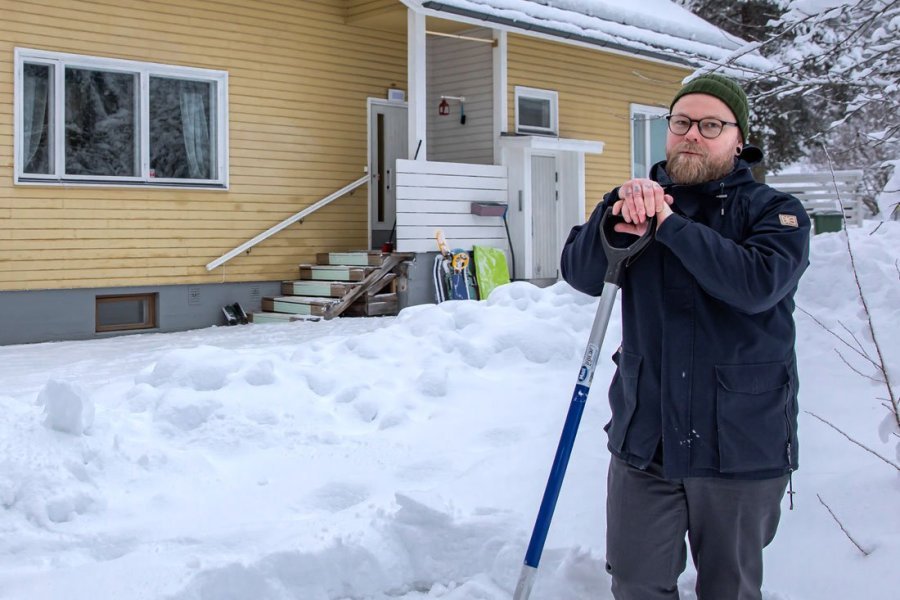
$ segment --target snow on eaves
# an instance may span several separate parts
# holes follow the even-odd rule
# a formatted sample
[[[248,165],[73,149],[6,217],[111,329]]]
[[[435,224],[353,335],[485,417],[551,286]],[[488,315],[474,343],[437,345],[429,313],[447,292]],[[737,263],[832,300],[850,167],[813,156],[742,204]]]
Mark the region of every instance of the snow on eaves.
[[[752,51],[746,42],[727,33],[668,0],[643,0],[625,5],[621,0],[424,0],[413,3],[434,11],[463,15],[568,39],[609,47],[616,50],[685,63],[710,70],[733,61],[726,70],[736,72],[743,68],[754,71],[771,69],[769,61]]]

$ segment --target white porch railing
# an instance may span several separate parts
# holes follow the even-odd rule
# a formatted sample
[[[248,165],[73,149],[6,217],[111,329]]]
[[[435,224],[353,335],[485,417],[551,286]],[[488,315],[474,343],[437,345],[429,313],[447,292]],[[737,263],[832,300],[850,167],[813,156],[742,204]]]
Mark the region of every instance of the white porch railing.
[[[861,198],[863,190],[863,170],[843,170],[833,172],[770,175],[766,177],[766,183],[779,191],[791,194],[800,200],[807,212],[811,215],[823,212],[842,212],[847,225],[862,225],[864,205]]]
[[[289,226],[306,217],[340,197],[366,184],[370,177],[366,175],[330,195],[320,200],[269,229],[211,262],[206,265],[206,269],[210,271],[214,269],[256,245]]]
[[[442,229],[450,247],[471,249],[475,245],[486,245],[506,249],[508,245],[503,219],[498,216],[482,216],[472,213],[472,202],[484,202],[507,205],[508,170],[504,166],[424,161],[398,160],[396,166],[396,250],[403,252],[421,252],[436,251],[435,230]]]

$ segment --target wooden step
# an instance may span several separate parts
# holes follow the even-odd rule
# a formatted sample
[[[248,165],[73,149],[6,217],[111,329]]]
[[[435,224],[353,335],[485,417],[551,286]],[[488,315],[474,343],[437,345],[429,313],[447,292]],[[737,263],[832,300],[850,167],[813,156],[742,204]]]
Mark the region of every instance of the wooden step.
[[[259,324],[262,323],[278,323],[300,321],[320,321],[321,317],[308,316],[302,315],[273,312],[256,312],[249,315],[251,323]]]
[[[377,267],[366,267],[339,265],[316,265],[302,264],[299,268],[299,276],[301,280],[330,281],[328,282],[343,281],[361,281]]]
[[[282,283],[282,294],[286,296],[308,296],[340,298],[355,287],[356,284],[345,282],[331,281],[303,280],[301,281],[286,281]]]
[[[387,255],[379,251],[372,250],[373,251],[342,252],[317,253],[316,260],[319,265],[371,266],[380,266]]]
[[[399,299],[397,293],[386,293],[384,294],[364,295],[350,306],[343,314],[351,316],[375,316],[396,315],[399,311]]]
[[[262,299],[262,311],[269,312],[286,313],[296,315],[304,315],[321,316],[325,315],[327,308],[336,302],[330,298],[321,298],[301,296],[284,296],[274,298],[268,297]]]

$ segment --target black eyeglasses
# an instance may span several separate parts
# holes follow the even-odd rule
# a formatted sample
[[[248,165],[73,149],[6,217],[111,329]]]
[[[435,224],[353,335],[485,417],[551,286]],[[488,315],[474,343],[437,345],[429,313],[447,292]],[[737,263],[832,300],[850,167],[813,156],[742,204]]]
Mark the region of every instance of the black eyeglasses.
[[[738,123],[725,121],[715,118],[709,117],[697,120],[691,119],[685,116],[669,114],[665,117],[668,122],[668,129],[675,135],[686,135],[694,123],[698,125],[698,130],[701,136],[708,139],[714,139],[721,135],[725,125],[738,126]]]

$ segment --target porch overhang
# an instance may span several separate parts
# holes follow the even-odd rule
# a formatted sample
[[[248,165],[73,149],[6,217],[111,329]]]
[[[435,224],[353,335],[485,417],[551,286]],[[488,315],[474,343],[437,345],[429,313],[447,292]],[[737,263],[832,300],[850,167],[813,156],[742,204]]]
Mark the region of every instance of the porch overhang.
[[[604,147],[604,142],[600,141],[532,135],[503,135],[500,139],[501,145],[512,148],[559,152],[574,152],[584,154],[602,154]]]

